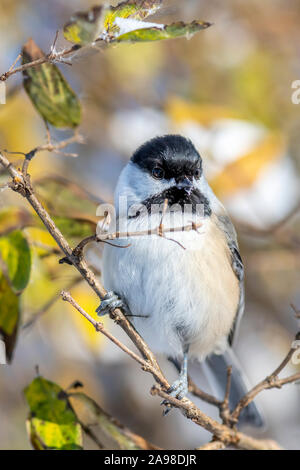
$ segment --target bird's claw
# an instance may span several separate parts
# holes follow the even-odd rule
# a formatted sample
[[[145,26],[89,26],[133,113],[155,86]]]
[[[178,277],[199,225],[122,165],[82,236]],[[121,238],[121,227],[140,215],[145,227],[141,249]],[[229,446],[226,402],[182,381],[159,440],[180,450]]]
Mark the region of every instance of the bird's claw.
[[[167,392],[170,396],[175,397],[180,400],[188,393],[188,385],[185,377],[180,377],[180,378],[176,380],[168,390]]]
[[[173,407],[167,400],[163,400],[160,405],[165,407],[162,413],[163,416],[165,416],[171,411]]]
[[[187,394],[188,392],[188,386],[187,381],[185,377],[180,377],[180,378],[176,380],[168,390],[167,392],[170,396],[178,399],[179,400],[183,399]],[[165,416],[170,412],[173,407],[171,403],[166,399],[161,402],[161,405],[165,407],[164,411],[163,412],[163,416]]]
[[[111,311],[115,310],[117,308],[124,308],[125,306],[124,302],[119,298],[117,294],[112,291],[109,291],[105,296],[101,302],[100,306],[96,309],[98,316],[104,316],[111,313]]]

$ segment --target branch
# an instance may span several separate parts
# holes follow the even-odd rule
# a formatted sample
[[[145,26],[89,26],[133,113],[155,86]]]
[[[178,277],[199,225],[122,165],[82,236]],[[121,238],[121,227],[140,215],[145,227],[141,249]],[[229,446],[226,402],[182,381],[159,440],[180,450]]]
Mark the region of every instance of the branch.
[[[86,245],[93,242],[107,242],[110,240],[114,240],[124,238],[136,237],[156,235],[179,244],[179,246],[185,249],[180,243],[173,239],[165,237],[165,233],[170,233],[195,230],[196,231],[202,224],[191,223],[191,224],[184,226],[174,228],[170,229],[170,228],[165,229],[161,224],[157,227],[150,230],[131,232],[121,232],[105,233],[96,235],[92,235],[84,239],[77,245],[73,251],[73,255],[77,257],[78,259],[82,259],[83,255],[83,251]],[[121,245],[112,245],[118,248],[126,248],[130,247],[130,244],[125,246]],[[60,259],[60,264],[68,263],[68,259],[64,258]]]
[[[174,406],[182,410],[187,418],[191,420],[213,434],[219,440],[225,445],[233,445],[239,448],[246,449],[280,449],[276,443],[269,441],[257,440],[233,429],[226,425],[219,423],[205,414],[192,402],[186,398],[179,400],[173,397],[156,385],[151,390],[151,395],[158,395],[166,400]],[[95,327],[96,331],[100,332],[103,334],[128,355],[141,365],[143,370],[151,373],[157,382],[162,384],[165,389],[168,389],[169,385],[161,372],[137,355],[106,330],[102,323],[96,321],[86,312],[78,304],[67,291],[61,293],[63,300],[68,302]]]
[[[57,153],[61,153],[61,149],[62,150],[68,146],[73,143],[84,143],[84,137],[77,132],[79,131],[75,131],[73,135],[70,137],[66,139],[55,144],[53,144],[50,142],[46,143],[48,144],[41,145],[34,149],[35,153],[42,151],[47,151]],[[66,154],[69,156],[77,156],[77,154],[71,153]]]
[[[164,233],[177,233],[177,232],[197,230],[202,224],[200,223],[196,224],[192,223],[185,226],[181,226],[173,228],[165,228],[160,225],[154,229],[150,229],[142,231],[132,232],[118,232],[99,234],[97,236],[97,241],[114,240],[120,238],[147,236],[156,235],[164,238]],[[174,239],[170,241],[175,241]]]
[[[185,416],[211,433],[215,441],[219,441],[228,446],[232,446],[243,449],[279,449],[279,445],[272,441],[255,439],[234,429],[232,425],[232,415],[228,417],[228,401],[231,373],[228,369],[228,378],[225,396],[223,403],[201,391],[190,382],[190,387],[200,396],[213,404],[226,411],[223,417],[223,424],[220,423],[203,413],[193,402],[186,398],[180,400],[167,394],[169,384],[161,370],[153,353],[120,309],[115,309],[110,315],[124,330],[140,352],[141,356],[139,356],[128,348],[104,328],[103,324],[96,321],[85,312],[68,293],[62,292],[63,299],[75,307],[87,320],[93,324],[97,331],[103,334],[128,355],[142,366],[142,369],[152,374],[157,384],[151,390],[152,395],[158,395],[183,412]],[[23,173],[17,170],[7,159],[4,155],[0,153],[0,163],[9,173],[12,179],[8,186],[28,201],[40,218],[49,232],[55,240],[67,259],[79,271],[101,300],[106,295],[106,291],[100,282],[96,279],[95,275],[89,268],[83,257],[76,256],[68,243],[54,223],[50,216],[36,197],[27,170]],[[235,413],[238,417],[241,409],[246,406],[261,389],[271,388],[298,380],[300,373],[285,379],[278,379],[277,375],[290,360],[296,349],[293,347],[279,367],[264,381],[264,385],[259,384],[245,396],[238,409]],[[161,235],[163,230],[161,221],[158,229]],[[191,225],[190,229],[197,229],[196,225]],[[104,235],[111,237],[112,233]]]
[[[202,446],[197,448],[196,450],[202,450],[206,451],[211,450],[221,450],[226,448],[226,446],[222,441],[218,440],[212,440],[212,441]]]
[[[79,260],[74,254],[69,244],[55,224],[46,210],[36,197],[28,174],[24,175],[16,169],[2,153],[0,153],[0,163],[9,173],[12,178],[10,184],[10,188],[14,191],[18,193],[26,199],[35,211],[68,260],[75,267],[101,300],[104,298],[107,292],[83,259]],[[140,337],[135,329],[120,309],[116,309],[111,312],[110,316],[115,322],[119,324],[136,346],[141,353],[144,359],[148,360],[151,365],[160,370],[154,354],[150,350],[144,340]]]
[[[189,381],[189,392],[195,396],[208,403],[219,408],[222,404],[222,402],[212,395],[209,394],[200,389],[192,380],[189,376],[188,383]]]
[[[5,81],[11,76],[19,72],[22,72],[27,69],[41,65],[45,63],[53,63],[56,61],[61,61],[65,58],[70,56],[79,49],[80,49],[80,45],[74,45],[68,49],[64,49],[59,52],[55,52],[53,46],[51,52],[42,57],[31,62],[26,63],[15,68],[14,67],[16,60],[7,72],[3,73],[0,77],[0,81]],[[20,58],[18,55],[18,60]]]
[[[46,314],[57,301],[61,297],[59,296],[61,295],[56,293],[53,297],[51,297],[49,301],[39,310],[31,315],[31,317],[22,327],[23,331],[24,330],[31,326],[37,321],[45,314]],[[68,287],[70,289],[74,288],[76,286],[83,281],[82,277],[78,277],[72,281]]]
[[[137,362],[141,365],[143,370],[151,373],[157,382],[161,384],[164,388],[168,389],[169,385],[167,381],[164,377],[161,371],[147,361],[140,357],[132,351],[126,346],[116,338],[104,327],[103,323],[97,321],[91,317],[88,313],[84,311],[68,292],[62,291],[61,294],[63,300],[68,302],[82,315],[95,327],[96,331],[101,333],[105,336],[128,355]]]
[[[6,153],[13,154],[19,154],[25,157],[23,162],[22,169],[22,175],[26,176],[28,169],[28,167],[31,161],[36,154],[42,151],[47,151],[57,153],[64,153],[64,155],[75,157],[78,155],[74,153],[66,153],[61,151],[68,146],[73,143],[84,143],[83,136],[78,133],[76,130],[73,135],[65,140],[61,141],[56,144],[52,144],[50,138],[50,134],[48,134],[48,142],[33,149],[27,153],[21,152],[14,152],[5,150]]]
[[[238,448],[248,450],[281,450],[280,446],[275,442],[270,440],[261,440],[253,438],[241,432],[235,430],[226,425],[219,423],[205,414],[192,402],[186,398],[179,400],[160,389],[158,386],[154,386],[151,391],[151,395],[157,395],[166,400],[175,407],[182,410],[185,416],[211,433],[218,440],[222,441],[227,446],[231,445]]]
[[[257,395],[264,390],[276,388],[280,388],[284,385],[295,382],[300,380],[300,372],[285,378],[280,379],[278,376],[290,361],[296,350],[300,350],[300,345],[296,341],[300,339],[300,335],[299,332],[296,336],[295,346],[293,345],[280,365],[268,376],[249,391],[239,402],[236,407],[233,411],[231,415],[231,419],[237,422],[241,412],[250,402],[252,402]]]

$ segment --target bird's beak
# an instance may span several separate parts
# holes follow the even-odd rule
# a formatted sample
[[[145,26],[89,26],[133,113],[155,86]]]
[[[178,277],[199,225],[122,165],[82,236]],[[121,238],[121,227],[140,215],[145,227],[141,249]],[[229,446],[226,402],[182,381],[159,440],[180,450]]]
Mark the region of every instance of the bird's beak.
[[[176,182],[177,184],[176,183],[177,188],[186,190],[187,192],[191,192],[191,191],[193,187],[193,183],[190,179],[185,176]]]

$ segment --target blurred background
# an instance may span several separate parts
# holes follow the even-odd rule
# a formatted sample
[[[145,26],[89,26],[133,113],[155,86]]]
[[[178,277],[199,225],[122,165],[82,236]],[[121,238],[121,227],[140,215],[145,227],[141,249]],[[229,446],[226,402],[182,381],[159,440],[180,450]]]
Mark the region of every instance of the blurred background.
[[[290,303],[300,309],[300,234],[299,230],[300,106],[292,103],[292,82],[300,78],[300,2],[296,0],[241,1],[167,0],[161,10],[150,21],[164,22],[202,20],[215,23],[189,40],[182,39],[142,44],[114,46],[73,60],[73,66],[63,65],[62,70],[81,100],[84,115],[80,131],[87,143],[71,147],[77,158],[44,152],[32,161],[31,170],[39,195],[52,214],[58,216],[77,214],[84,239],[85,225],[95,218],[97,204],[103,200],[111,202],[118,175],[135,148],[149,138],[166,133],[180,133],[191,138],[202,155],[207,176],[215,192],[227,207],[236,225],[246,272],[246,310],[236,348],[252,385],[276,368],[288,350],[299,326]],[[0,366],[0,449],[30,449],[25,427],[28,408],[21,391],[34,378],[36,364],[43,376],[66,387],[77,378],[84,383],[85,389],[103,408],[134,431],[160,447],[172,449],[192,449],[208,440],[210,435],[174,411],[162,419],[159,399],[150,398],[149,391],[153,380],[114,346],[100,336],[75,312],[55,297],[62,288],[70,289],[76,300],[92,315],[97,305],[97,297],[78,278],[70,266],[58,266],[54,243],[41,228],[24,229],[31,244],[33,267],[29,286],[22,296],[22,316],[15,353],[11,365]],[[0,0],[0,73],[8,70],[28,37],[32,37],[44,51],[48,51],[58,28],[62,27],[74,11],[94,5],[96,1],[78,0]],[[27,152],[45,141],[45,126],[21,86],[22,76],[18,73],[7,81],[7,105],[0,105],[0,147],[13,151]],[[274,438],[287,449],[300,449],[300,385],[290,385],[281,390],[265,391],[259,398],[267,423],[265,431],[252,431],[254,436]],[[0,214],[12,205],[22,211],[25,206],[21,198],[6,191],[0,191]],[[99,270],[100,247],[91,247],[87,254],[90,263]],[[175,378],[175,372],[164,358],[159,359],[170,381]],[[106,324],[118,337],[127,341],[122,331],[107,319]],[[53,140],[65,138],[69,133],[51,129]],[[70,241],[76,241],[76,226],[66,228]],[[216,418],[216,410],[200,402],[200,408]],[[203,377],[193,377],[205,389],[210,388]],[[19,155],[10,155],[11,160],[17,164]],[[0,181],[3,185],[8,178],[0,173]],[[297,369],[290,365],[285,373],[292,373]],[[87,447],[93,448],[93,442],[87,441]]]

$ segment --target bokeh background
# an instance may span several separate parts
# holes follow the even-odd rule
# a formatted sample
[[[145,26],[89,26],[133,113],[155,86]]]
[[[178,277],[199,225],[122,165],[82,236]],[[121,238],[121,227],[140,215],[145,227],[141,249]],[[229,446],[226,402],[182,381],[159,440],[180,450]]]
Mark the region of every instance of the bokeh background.
[[[264,377],[277,366],[289,348],[299,325],[290,304],[300,308],[300,222],[297,212],[299,200],[300,136],[299,128],[300,106],[292,103],[292,82],[300,78],[300,2],[296,0],[241,1],[167,0],[161,10],[151,21],[164,22],[199,19],[214,22],[213,26],[190,40],[182,39],[134,45],[122,45],[86,55],[61,69],[81,99],[84,115],[80,130],[87,143],[71,148],[79,157],[42,153],[32,162],[31,171],[41,197],[51,212],[57,215],[79,212],[92,219],[101,200],[111,201],[118,175],[136,147],[150,137],[176,131],[191,138],[203,156],[207,176],[214,190],[227,207],[236,224],[246,271],[246,311],[236,348],[252,385]],[[161,447],[191,449],[207,441],[209,435],[174,411],[162,419],[158,400],[150,397],[151,377],[140,371],[139,367],[94,331],[86,322],[59,300],[43,311],[44,306],[64,288],[69,288],[76,299],[92,314],[97,306],[97,299],[88,287],[79,281],[70,266],[57,266],[57,254],[41,256],[41,243],[51,247],[51,241],[40,229],[28,228],[25,232],[32,243],[33,268],[29,287],[22,296],[22,323],[13,360],[10,365],[0,366],[0,449],[30,449],[25,427],[28,410],[22,391],[34,377],[36,364],[43,376],[66,387],[77,378],[84,383],[86,391],[109,412],[135,431]],[[0,0],[0,72],[7,71],[30,35],[45,51],[49,49],[57,31],[74,11],[92,6],[96,1],[32,0]],[[16,73],[7,83],[7,105],[0,105],[0,146],[9,150],[27,152],[45,140],[45,127],[22,88],[22,76]],[[291,385],[279,391],[265,391],[259,399],[267,421],[265,431],[252,431],[254,435],[273,438],[288,449],[300,449],[300,385]],[[11,206],[24,207],[21,198],[3,190],[0,195],[0,212]],[[93,247],[88,252],[89,263],[100,270],[100,249]],[[162,357],[161,363],[171,381],[176,376],[172,368]],[[53,139],[63,139],[68,133],[51,129]],[[70,197],[69,180],[88,191],[88,197],[75,186]],[[124,334],[107,320],[106,324],[120,339]],[[216,411],[204,403],[201,408],[216,417]],[[207,390],[209,386],[200,375],[196,380]],[[296,367],[288,366],[286,373],[295,371]],[[18,156],[10,155],[11,161],[18,162]],[[1,173],[1,185],[8,179]],[[93,443],[87,440],[86,445],[93,449]]]

